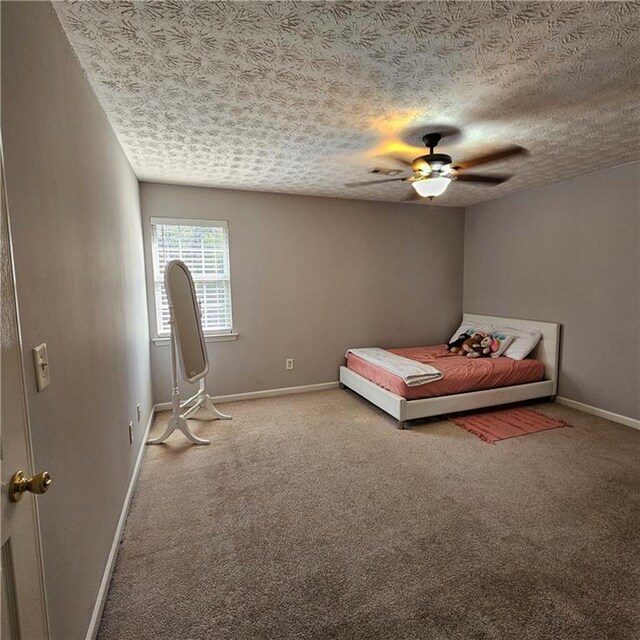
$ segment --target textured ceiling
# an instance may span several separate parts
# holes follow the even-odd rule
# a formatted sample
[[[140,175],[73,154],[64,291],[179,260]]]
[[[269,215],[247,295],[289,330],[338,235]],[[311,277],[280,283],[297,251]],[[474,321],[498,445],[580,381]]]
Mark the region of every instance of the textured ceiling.
[[[454,183],[436,203],[462,207],[536,185],[640,159],[640,123],[637,106],[640,51],[640,2],[304,2],[54,1],[56,12],[140,179],[241,189],[399,201],[413,190],[405,183],[346,189],[343,183],[371,178],[367,169],[394,164],[366,157],[366,150],[383,150],[396,139],[419,145],[422,132],[446,125],[460,130],[438,148],[458,159],[513,142],[530,149],[530,156],[481,168],[487,173],[514,172],[516,177],[497,188]]]

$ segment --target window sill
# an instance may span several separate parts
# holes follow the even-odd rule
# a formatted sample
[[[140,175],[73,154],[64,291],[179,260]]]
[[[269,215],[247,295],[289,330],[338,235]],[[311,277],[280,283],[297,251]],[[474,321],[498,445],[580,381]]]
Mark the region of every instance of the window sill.
[[[205,342],[208,343],[221,342],[232,341],[236,341],[238,337],[239,333],[229,333],[225,334],[221,334],[205,335]],[[152,342],[157,346],[168,346],[170,343],[170,337],[161,337],[159,338],[152,338]]]

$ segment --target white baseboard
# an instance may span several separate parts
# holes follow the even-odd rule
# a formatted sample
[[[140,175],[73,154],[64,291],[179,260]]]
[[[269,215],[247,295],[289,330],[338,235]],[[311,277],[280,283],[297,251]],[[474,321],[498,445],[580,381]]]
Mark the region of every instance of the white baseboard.
[[[96,640],[104,607],[111,579],[115,566],[118,551],[125,524],[130,506],[133,493],[140,470],[150,429],[154,418],[155,408],[153,406],[142,438],[140,447],[123,505],[107,562],[86,636],[86,640]]]
[[[640,429],[640,420],[618,414],[589,405],[560,396],[556,396],[556,402],[563,405],[618,423],[631,427],[635,429]]]
[[[291,387],[250,392],[221,396],[217,396],[212,398],[215,403],[223,403],[254,399],[273,397],[310,392],[326,390],[339,387],[339,381],[331,382]],[[156,411],[167,410],[171,409],[171,402],[157,403],[154,407]]]

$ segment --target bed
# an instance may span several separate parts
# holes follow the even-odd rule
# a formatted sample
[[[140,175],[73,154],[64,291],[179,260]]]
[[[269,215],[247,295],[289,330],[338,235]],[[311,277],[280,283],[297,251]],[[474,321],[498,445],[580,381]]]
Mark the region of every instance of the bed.
[[[505,358],[473,360],[474,367],[482,369],[481,375],[471,376],[460,373],[464,358],[446,355],[442,346],[390,350],[395,353],[434,365],[445,373],[445,379],[416,387],[406,387],[400,378],[374,370],[365,362],[350,353],[347,362],[348,366],[340,366],[340,383],[362,396],[398,420],[398,428],[403,429],[406,421],[416,419],[546,397],[555,397],[557,389],[560,324],[554,323],[465,313],[462,320],[526,330],[538,329],[542,334],[542,338],[535,349],[524,361],[515,361]],[[457,370],[456,376],[446,374],[448,368]]]

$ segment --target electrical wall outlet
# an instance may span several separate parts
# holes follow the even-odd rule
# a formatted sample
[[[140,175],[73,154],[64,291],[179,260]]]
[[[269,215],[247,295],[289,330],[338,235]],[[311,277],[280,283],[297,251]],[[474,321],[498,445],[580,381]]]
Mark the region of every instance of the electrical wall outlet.
[[[140,423],[141,417],[141,407],[140,403],[137,403],[136,407],[137,417],[137,422]]]
[[[129,423],[129,436],[130,444],[133,443],[133,423],[131,420]]]
[[[286,359],[285,364],[285,369],[288,370],[293,370],[294,368],[294,359],[292,358],[288,358],[290,359]]]

